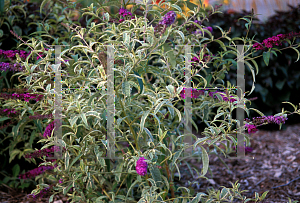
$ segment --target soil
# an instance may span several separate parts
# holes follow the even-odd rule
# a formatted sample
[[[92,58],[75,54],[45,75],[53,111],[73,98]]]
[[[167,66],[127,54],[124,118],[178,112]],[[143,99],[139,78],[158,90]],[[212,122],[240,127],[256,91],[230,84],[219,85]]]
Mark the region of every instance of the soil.
[[[220,186],[231,187],[230,182],[234,183],[239,180],[241,190],[249,190],[243,193],[241,193],[250,198],[254,198],[256,192],[261,195],[264,191],[269,191],[264,201],[266,203],[279,203],[288,202],[288,197],[292,200],[300,200],[300,124],[286,125],[286,130],[276,130],[274,131],[260,130],[251,135],[251,147],[255,150],[245,155],[250,159],[235,159],[223,158],[230,170],[228,170],[222,162],[214,155],[210,155],[210,166],[213,176],[208,172],[206,176],[210,179],[208,180],[198,178],[197,182],[191,185],[195,192],[203,192],[207,193],[206,188],[211,187],[221,190]],[[47,203],[50,195],[41,199],[33,201],[26,197],[28,192],[10,188],[8,186],[2,185],[0,188],[0,202],[3,203],[29,203],[33,202],[40,203]],[[188,186],[188,181],[194,182],[197,178],[194,172],[194,177],[188,172],[189,170],[185,165],[180,169],[181,173],[181,180],[174,181]],[[58,194],[54,199],[54,203],[66,203],[68,198]],[[201,161],[194,161],[194,164],[200,172],[202,166]]]
[[[228,166],[230,170],[220,161],[216,155],[210,155],[209,163],[213,176],[208,172],[206,176],[210,180],[199,179],[195,182],[197,176],[195,171],[192,178],[191,173],[183,173],[180,181],[182,185],[188,186],[188,180],[195,183],[191,185],[195,192],[204,192],[207,194],[206,188],[210,187],[221,190],[221,186],[232,187],[230,182],[234,183],[238,180],[240,184],[240,190],[249,190],[242,194],[250,198],[255,198],[255,191],[261,196],[265,191],[269,191],[263,202],[268,203],[287,203],[289,198],[294,201],[296,200],[300,201],[300,124],[296,124],[292,125],[286,125],[286,130],[276,130],[272,131],[260,130],[250,136],[250,142],[253,149],[252,153],[246,153],[247,159],[230,159],[223,156],[221,157]],[[198,171],[201,171],[202,165],[201,161],[193,161]],[[231,157],[236,157],[236,154],[232,153]],[[180,170],[183,171],[190,171],[186,166],[186,170]]]

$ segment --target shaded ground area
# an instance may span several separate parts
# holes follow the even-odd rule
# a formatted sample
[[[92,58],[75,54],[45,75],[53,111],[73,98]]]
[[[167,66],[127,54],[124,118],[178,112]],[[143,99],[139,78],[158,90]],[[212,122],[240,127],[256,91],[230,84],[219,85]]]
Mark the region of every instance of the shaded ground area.
[[[271,131],[260,130],[251,136],[251,146],[254,150],[247,155],[251,159],[241,159],[235,160],[229,159],[225,159],[225,163],[229,166],[230,172],[215,155],[210,156],[210,167],[212,171],[213,177],[208,172],[207,176],[210,180],[199,179],[198,184],[193,184],[192,186],[196,192],[206,192],[206,188],[213,187],[217,189],[221,186],[231,187],[230,182],[235,182],[238,180],[241,185],[240,190],[248,190],[248,192],[242,193],[248,197],[254,197],[254,193],[257,192],[261,195],[265,191],[270,190],[264,202],[269,203],[279,203],[288,202],[288,196],[293,200],[300,200],[300,128],[300,124],[288,125],[285,130]],[[39,200],[31,201],[26,197],[27,193],[24,191],[11,189],[7,186],[0,186],[0,202],[15,203],[48,202],[48,198],[43,198]],[[181,185],[188,184],[188,180],[193,181],[197,178],[192,176],[184,166],[181,169],[182,180],[181,178]],[[66,203],[68,198],[58,194],[54,199],[54,203]],[[195,160],[194,165],[200,170],[203,165]]]
[[[241,193],[248,197],[254,198],[256,192],[260,194],[268,190],[270,190],[264,201],[267,203],[277,203],[288,202],[288,196],[292,200],[296,200],[300,201],[300,124],[295,125],[288,125],[285,130],[270,131],[260,130],[251,136],[251,146],[254,150],[246,155],[249,159],[235,159],[224,158],[225,163],[229,166],[230,172],[222,163],[217,156],[213,155],[210,156],[210,166],[213,176],[208,172],[207,176],[210,180],[201,179],[192,185],[195,192],[206,192],[206,188],[213,187],[216,189],[223,189],[219,186],[231,187],[230,182],[234,183],[239,180],[241,190],[247,190],[249,192]],[[195,172],[193,178],[186,168],[186,170],[181,170],[182,175],[183,175],[181,183],[186,186],[188,185],[186,180],[190,180],[192,183],[197,177]],[[194,160],[194,165],[201,171],[202,164]]]

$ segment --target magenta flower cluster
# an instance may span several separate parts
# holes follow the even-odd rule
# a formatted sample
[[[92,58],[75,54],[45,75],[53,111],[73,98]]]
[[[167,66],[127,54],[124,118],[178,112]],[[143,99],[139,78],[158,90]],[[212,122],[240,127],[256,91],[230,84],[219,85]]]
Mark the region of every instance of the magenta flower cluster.
[[[205,91],[206,90],[203,90],[191,89],[192,93],[192,98],[197,98],[201,95],[204,95]],[[233,102],[237,100],[233,98],[229,100],[228,97],[221,94],[221,96],[223,100],[224,101],[228,101]],[[214,96],[215,93],[222,92],[217,90],[213,92],[209,92],[209,96],[212,97],[216,98],[218,97]],[[184,87],[183,90],[182,90],[180,95],[184,100],[185,98],[185,91],[186,91]],[[208,90],[207,88],[206,91]],[[229,96],[232,97],[234,96]]]
[[[258,130],[255,125],[253,125],[246,123],[245,126],[248,130],[248,132],[249,134],[257,132]]]
[[[36,112],[35,111],[33,116],[29,116],[29,119],[38,119],[51,118],[49,119],[53,118],[53,115],[51,114],[47,115],[43,115],[39,114]]]
[[[244,148],[240,146],[238,148],[242,150],[244,149],[245,151],[245,153],[251,153],[253,150],[253,148],[249,147],[244,147]],[[236,148],[234,145],[233,147],[234,151]]]
[[[282,41],[286,39],[291,39],[295,37],[299,37],[300,36],[300,32],[298,33],[290,32],[292,33],[284,34],[279,34],[276,36],[271,37],[263,40],[262,44],[259,43],[255,43],[253,46],[253,48],[256,48],[256,50],[264,50],[265,46],[267,48],[271,48],[275,45],[280,46],[278,45],[282,45]]]
[[[53,130],[55,126],[55,123],[59,124],[60,120],[57,119],[57,120],[52,121],[46,128],[44,133],[43,136],[43,137],[47,138],[50,137]]]
[[[176,15],[177,16],[175,12],[173,11],[169,11],[166,15],[165,14],[163,18],[159,23],[159,25],[166,25],[167,27],[174,23],[176,19]]]
[[[264,116],[262,117],[254,117],[252,121],[253,124],[255,125],[259,125],[267,122],[268,123],[272,123],[280,125],[281,123],[284,124],[285,124],[285,121],[289,119],[283,116],[267,116],[269,117]],[[250,119],[246,118],[246,122],[251,122]]]
[[[37,60],[45,56],[45,55],[41,53],[43,52],[39,52],[39,55],[37,56]],[[47,51],[50,50],[48,48],[44,48],[46,52]]]
[[[289,119],[288,118],[281,116],[267,116],[269,117],[264,116],[262,117],[255,117],[251,120],[247,118],[245,119],[247,123],[246,122],[245,126],[248,130],[248,132],[249,134],[257,132],[257,130],[256,126],[261,125],[259,124],[268,123],[266,124],[272,123],[280,125],[281,123],[284,124],[285,124],[285,121]],[[251,122],[254,123],[252,124],[247,124]]]
[[[26,93],[24,94],[25,93],[18,94],[20,93],[15,93],[11,94],[1,93],[0,96],[1,98],[10,99],[23,99],[27,102],[29,102],[29,100],[31,100],[40,101],[43,97],[43,95],[33,94]]]
[[[53,155],[49,153],[52,153],[56,151],[59,151],[60,150],[59,146],[52,146],[51,148],[47,148],[42,150],[38,150],[34,152],[26,154],[25,157],[26,158],[39,158],[44,156],[49,157],[53,157]]]
[[[0,115],[3,116],[8,116],[8,117],[12,116],[16,116],[20,114],[20,112],[15,110],[13,107],[13,109],[9,109],[5,108],[7,109],[0,109]]]
[[[123,18],[122,17],[119,21],[120,23],[124,21],[126,19],[122,19],[127,17],[125,16],[132,16],[132,13],[126,9],[124,8],[120,8],[119,11],[119,16],[120,14]],[[130,18],[132,19],[135,17]]]
[[[21,50],[4,50],[0,49],[0,56],[3,55],[4,55],[4,58],[9,58],[11,59],[15,57],[17,53],[18,55],[19,53],[20,58],[26,59],[30,54],[31,53],[30,51],[28,52]]]
[[[144,176],[147,174],[148,163],[144,160],[147,160],[143,157],[140,157],[136,164],[136,170],[139,175]]]
[[[209,59],[210,55],[209,54],[205,54],[204,53],[203,58],[202,62],[204,60],[205,62],[209,62],[208,61],[210,58]],[[191,62],[198,63],[201,61],[199,60],[200,56],[198,57],[197,58],[196,56],[192,58],[191,61]],[[193,68],[195,65],[196,64],[193,64]],[[215,56],[213,53],[212,56]]]
[[[0,126],[0,130],[5,128],[15,123],[17,121],[10,121],[5,124],[6,125]]]
[[[20,174],[19,177],[21,179],[28,179],[33,178],[43,173],[48,170],[51,170],[55,167],[51,166],[41,166],[39,167],[38,167],[23,174]],[[57,165],[56,163],[55,168]]]
[[[128,16],[128,15],[132,16],[132,13],[126,9],[124,8],[120,8],[119,11],[119,15],[120,15],[124,17]]]
[[[16,63],[12,64],[10,63],[0,62],[0,70],[3,71],[14,71],[12,72],[20,71],[24,71],[25,69],[23,65],[22,67],[20,63]]]

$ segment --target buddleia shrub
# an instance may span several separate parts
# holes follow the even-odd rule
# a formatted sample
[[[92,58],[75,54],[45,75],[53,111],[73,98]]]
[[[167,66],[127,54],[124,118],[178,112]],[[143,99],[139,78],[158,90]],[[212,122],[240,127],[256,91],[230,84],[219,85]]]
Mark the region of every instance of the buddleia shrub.
[[[118,1],[101,1],[84,9],[84,15],[91,15],[103,23],[88,21],[85,28],[69,23],[63,23],[70,33],[71,39],[70,46],[62,47],[58,59],[68,67],[61,72],[66,75],[62,77],[61,86],[71,89],[62,92],[61,115],[54,103],[59,91],[51,84],[45,82],[55,76],[58,81],[60,65],[53,64],[54,49],[50,49],[36,65],[27,61],[23,62],[26,69],[21,75],[27,79],[20,87],[43,90],[40,94],[47,98],[48,103],[40,102],[40,106],[55,114],[55,120],[48,123],[51,127],[45,129],[46,136],[38,142],[45,143],[41,150],[54,145],[61,146],[62,156],[50,163],[54,168],[53,173],[43,179],[44,183],[38,185],[33,194],[51,190],[52,194],[48,202],[52,202],[55,194],[60,193],[68,195],[71,202],[156,202],[195,202],[262,201],[268,193],[263,193],[261,197],[257,194],[251,199],[242,195],[237,182],[232,184],[232,188],[207,189],[207,194],[194,192],[188,188],[178,186],[174,181],[174,174],[178,173],[181,178],[180,166],[187,163],[186,158],[199,159],[203,162],[200,170],[193,168],[201,179],[205,177],[209,167],[209,155],[215,153],[226,156],[231,150],[232,145],[237,143],[235,134],[240,131],[249,145],[249,136],[244,133],[246,121],[240,125],[235,125],[240,121],[232,118],[233,110],[243,107],[248,116],[251,109],[264,116],[259,110],[244,107],[249,101],[245,96],[239,95],[232,89],[239,88],[223,81],[231,64],[236,65],[238,61],[225,57],[229,54],[238,55],[235,47],[225,46],[219,39],[215,39],[213,33],[220,32],[223,38],[234,44],[230,37],[230,30],[224,30],[220,27],[207,27],[202,24],[207,16],[219,12],[215,6],[209,14],[199,6],[191,12],[192,16],[184,18],[184,23],[179,25],[174,14],[184,15],[175,1],[165,2],[157,6],[144,3],[122,3]],[[184,122],[188,119],[197,130],[195,122],[184,114],[183,101],[190,97],[195,107],[192,112],[207,125],[200,138],[185,130]],[[43,48],[45,42],[33,37],[24,43],[36,51]],[[246,46],[245,52],[256,52],[252,45],[258,41],[246,38],[240,39]],[[53,122],[61,116],[62,137],[58,138],[55,133]],[[114,20],[105,7],[112,5],[119,7],[119,16],[114,15]],[[248,54],[244,59],[249,59],[255,68],[249,66],[254,78],[258,70],[257,65]],[[207,45],[213,42],[221,47],[218,53],[211,53]],[[197,45],[201,48],[187,53],[185,47],[175,45]],[[189,73],[193,80],[192,89],[186,86]],[[229,88],[224,92],[208,90],[212,87]],[[242,19],[251,27],[252,16],[246,16]],[[143,15],[132,15],[137,7],[143,11]],[[151,13],[154,19],[152,23],[146,19],[147,13]],[[58,183],[51,185],[49,181],[55,178],[61,178]],[[188,144],[183,141],[187,137],[192,137],[194,141]],[[191,63],[191,73],[186,72],[185,65]],[[288,112],[284,111],[276,115],[286,118]],[[132,11],[124,10],[128,4],[133,4]],[[217,115],[210,112],[213,107],[218,107]],[[153,75],[154,83],[149,82],[148,73]],[[115,157],[111,156],[111,146],[115,147]],[[266,53],[274,52],[279,50],[270,48]],[[248,122],[248,129],[253,130],[251,121]],[[156,56],[156,60],[149,64],[150,59]],[[207,72],[209,66],[213,67],[213,71]],[[165,4],[167,11],[159,7]],[[90,87],[95,87],[97,91],[91,91]],[[295,113],[300,113],[295,105]],[[225,148],[217,147],[221,143]],[[238,126],[235,130],[232,125]],[[214,123],[221,122],[219,126]]]

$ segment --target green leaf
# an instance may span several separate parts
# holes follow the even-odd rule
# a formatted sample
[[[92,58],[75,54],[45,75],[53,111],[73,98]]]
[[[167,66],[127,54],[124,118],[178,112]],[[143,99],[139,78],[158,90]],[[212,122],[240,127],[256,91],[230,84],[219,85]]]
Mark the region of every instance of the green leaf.
[[[14,27],[13,25],[13,30],[18,36],[22,36],[22,30],[19,26],[15,25]]]
[[[270,52],[273,53],[277,58],[277,53],[273,50]]]
[[[299,60],[300,56],[300,54],[298,50],[296,48],[292,47],[290,48],[294,49],[297,53],[297,57],[298,56],[296,61],[295,62],[295,63]]]
[[[144,128],[144,129],[149,136],[151,140],[151,142],[154,142],[154,139],[150,131],[146,128]]]
[[[160,185],[159,181],[162,181],[161,176],[160,170],[155,166],[151,166],[150,169],[149,168],[152,177],[156,183],[157,187],[158,186]]]
[[[206,86],[209,85],[210,82],[212,78],[212,74],[211,73],[206,77],[205,81],[206,79],[207,83]]]
[[[67,171],[69,171],[69,170],[73,165],[83,154],[81,151],[80,154],[73,160],[69,166],[68,165]]]
[[[74,55],[71,55],[71,56],[74,60],[76,63],[78,60],[78,54]]]
[[[277,81],[275,85],[279,90],[281,90],[286,82],[286,79],[282,80],[281,82],[281,80]]]
[[[27,82],[29,86],[32,78],[32,75],[30,75],[26,77],[26,80]]]
[[[150,111],[149,109],[148,111],[146,111],[143,115],[141,119],[140,127],[140,131],[141,133],[142,129],[144,129],[145,120],[148,115],[149,115]]]
[[[202,196],[208,196],[204,193],[200,192],[201,193],[197,193],[196,197],[194,197],[190,203],[199,203],[201,199]]]
[[[69,168],[69,164],[70,156],[68,150],[65,154],[65,169],[67,170]]]
[[[178,33],[181,37],[182,38],[182,42],[186,41],[185,40],[184,34],[180,31],[178,30],[174,30],[174,32]]]
[[[180,156],[183,150],[184,149],[181,149],[179,150],[174,154],[172,163],[175,164],[177,160]]]
[[[119,163],[119,165],[117,167],[116,172],[118,172],[120,173],[116,173],[115,180],[118,182],[120,182],[120,178],[122,174],[121,172],[122,172],[123,167],[123,163]]]
[[[256,73],[257,71],[256,75],[257,75],[259,71],[258,66],[255,60],[251,59],[250,59],[254,65],[256,69]]]
[[[53,202],[53,199],[55,194],[52,194],[49,199],[49,203]]]
[[[239,18],[238,21],[242,19],[248,22],[249,24],[250,22],[250,20],[246,18]]]
[[[124,81],[122,84],[122,90],[124,95],[126,96],[130,96],[130,86],[128,82],[129,81]]]
[[[40,9],[40,13],[42,13],[43,8],[48,1],[51,1],[49,0],[43,0],[43,2],[41,4]]]
[[[209,165],[209,158],[207,153],[205,149],[201,146],[200,146],[202,150],[202,156],[203,170],[203,175],[202,173],[203,177],[207,172]]]
[[[154,111],[154,114],[158,114],[157,113],[162,106],[163,105],[169,101],[167,100],[165,100],[163,101],[157,105]]]
[[[229,190],[227,188],[223,188],[221,191],[220,198],[222,199],[226,198],[229,193]]]
[[[171,95],[172,98],[175,92],[175,89],[173,85],[170,85],[166,86],[167,89]]]
[[[14,149],[10,154],[10,156],[9,163],[11,163],[11,162],[15,157],[15,156],[20,153],[22,152],[18,149]]]
[[[0,117],[0,122],[3,121],[10,119],[9,117],[2,117],[1,119]]]
[[[175,8],[180,12],[182,13],[182,9],[177,5],[173,4],[171,4],[171,7]]]
[[[133,184],[131,184],[130,189],[129,187],[126,197],[126,200],[128,196],[133,187],[141,181],[137,180],[139,179],[135,180]]]
[[[224,43],[221,41],[217,39],[213,40],[221,45],[221,47],[225,50],[223,51],[227,51],[227,49]]]
[[[194,144],[193,148],[195,149],[198,144],[203,142],[209,139],[208,137],[203,137],[205,138],[198,138],[197,140]]]
[[[140,88],[140,94],[144,93],[143,92],[143,80],[142,79],[137,77]],[[136,75],[140,77],[140,76],[137,72],[133,71]]]
[[[13,177],[17,177],[17,176],[20,172],[20,166],[17,164],[16,163],[12,169],[13,175]]]
[[[247,29],[248,30],[249,23],[246,23],[245,26]]]
[[[86,115],[83,113],[80,114],[80,115],[87,129],[89,129],[89,124],[88,126]]]
[[[263,52],[263,58],[266,65],[267,66],[268,66],[270,57],[270,52]]]
[[[176,60],[174,54],[174,53],[171,46],[170,46],[166,43],[162,46],[164,50],[164,53],[165,51],[169,59],[170,60],[168,60],[173,68],[175,68],[176,64]]]
[[[2,15],[4,11],[4,7],[5,3],[4,5],[4,0],[0,0],[0,14]]]
[[[198,7],[198,6],[188,1],[184,2],[186,3],[188,8],[193,11],[194,9],[194,8]],[[207,15],[207,14],[205,11],[206,15]],[[202,8],[202,10],[203,10],[203,9]]]
[[[260,199],[260,200],[264,200],[269,191],[265,191],[262,195]]]

